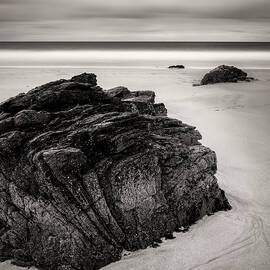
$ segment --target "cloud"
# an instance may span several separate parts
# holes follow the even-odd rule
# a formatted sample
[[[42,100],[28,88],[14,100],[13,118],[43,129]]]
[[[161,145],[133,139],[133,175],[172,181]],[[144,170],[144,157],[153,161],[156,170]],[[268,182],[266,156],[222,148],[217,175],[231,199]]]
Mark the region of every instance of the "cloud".
[[[226,40],[231,33],[230,39],[246,40],[248,38],[257,38],[254,40],[270,40],[267,35],[270,24],[270,0],[228,0],[224,1],[202,0],[191,1],[187,0],[115,0],[111,1],[105,0],[22,0],[0,0],[0,40],[62,40],[79,40],[83,39],[94,40],[120,39],[125,40],[154,40],[158,39],[182,40],[186,38],[194,40],[201,38],[214,40],[216,38]]]

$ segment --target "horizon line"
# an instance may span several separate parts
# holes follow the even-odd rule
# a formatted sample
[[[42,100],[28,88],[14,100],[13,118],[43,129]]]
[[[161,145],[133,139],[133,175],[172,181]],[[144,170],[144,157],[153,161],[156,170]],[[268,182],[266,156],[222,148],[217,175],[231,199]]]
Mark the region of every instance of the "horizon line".
[[[65,40],[61,41],[55,41],[51,40],[47,41],[42,40],[40,41],[5,41],[7,40],[3,41],[0,40],[0,43],[101,43],[99,42],[106,43],[270,43],[270,41],[164,41],[138,40],[125,41],[121,40],[115,40],[109,41],[111,40],[107,40],[101,41],[103,40],[91,41],[69,41]]]

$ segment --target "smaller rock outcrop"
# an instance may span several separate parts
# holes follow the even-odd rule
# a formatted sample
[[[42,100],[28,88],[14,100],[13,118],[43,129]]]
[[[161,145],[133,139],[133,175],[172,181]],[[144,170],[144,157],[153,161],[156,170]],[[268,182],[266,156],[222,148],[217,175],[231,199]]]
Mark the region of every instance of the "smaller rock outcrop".
[[[171,69],[184,69],[185,68],[184,65],[172,65],[167,68]]]
[[[211,84],[227,82],[232,82],[245,81],[249,82],[255,79],[251,77],[247,77],[247,73],[233,66],[221,65],[204,75],[203,79],[201,80],[200,85],[204,85]]]

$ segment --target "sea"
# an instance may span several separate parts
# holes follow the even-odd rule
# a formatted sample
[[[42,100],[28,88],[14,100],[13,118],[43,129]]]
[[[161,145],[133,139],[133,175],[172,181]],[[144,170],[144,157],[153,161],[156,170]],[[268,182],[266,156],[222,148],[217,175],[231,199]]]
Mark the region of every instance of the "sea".
[[[264,42],[0,42],[0,67],[26,66],[29,67],[33,66],[60,67],[85,67],[89,66],[94,67],[151,67],[160,68],[165,67],[171,64],[183,64],[190,68],[208,68],[221,63],[227,63],[241,67],[250,68],[270,68],[270,43]]]

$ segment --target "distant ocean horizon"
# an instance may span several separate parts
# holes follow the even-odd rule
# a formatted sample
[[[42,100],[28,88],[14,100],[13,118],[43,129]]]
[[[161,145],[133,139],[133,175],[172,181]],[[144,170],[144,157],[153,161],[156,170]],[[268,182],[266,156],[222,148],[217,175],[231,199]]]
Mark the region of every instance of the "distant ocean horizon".
[[[167,42],[141,41],[104,41],[82,42],[47,42],[33,41],[29,42],[23,41],[18,42],[0,41],[0,67],[30,67],[34,66],[47,67],[83,67],[88,66],[111,67],[147,67],[164,68],[169,65],[182,64],[189,68],[210,68],[220,64],[237,65],[244,68],[270,68],[270,42],[188,42],[175,42],[171,41]]]
[[[151,49],[166,49],[176,49],[174,50],[183,49],[217,49],[224,50],[222,49],[244,50],[242,49],[251,50],[270,50],[270,42],[227,42],[223,41],[219,42],[213,41],[82,41],[84,42],[76,41],[0,41],[0,49],[57,49]]]

